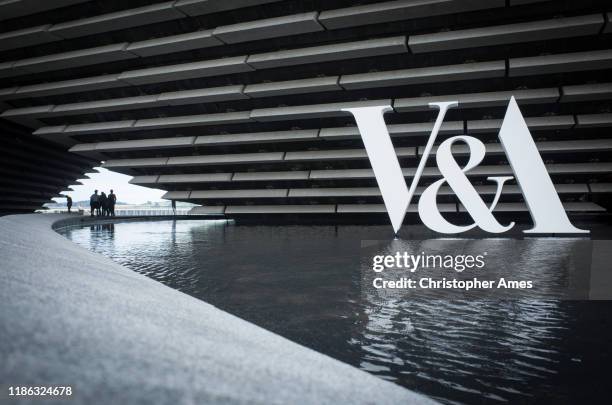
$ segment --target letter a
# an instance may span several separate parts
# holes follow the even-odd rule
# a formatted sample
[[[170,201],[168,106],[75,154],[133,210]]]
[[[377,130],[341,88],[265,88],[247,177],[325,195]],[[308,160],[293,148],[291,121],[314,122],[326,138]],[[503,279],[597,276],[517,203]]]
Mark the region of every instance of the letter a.
[[[518,184],[522,192],[534,223],[534,227],[523,232],[528,233],[589,233],[589,231],[576,228],[570,221],[559,198],[552,181],[548,173],[526,123],[514,97],[512,97],[509,104],[499,135],[500,140],[511,166]]]

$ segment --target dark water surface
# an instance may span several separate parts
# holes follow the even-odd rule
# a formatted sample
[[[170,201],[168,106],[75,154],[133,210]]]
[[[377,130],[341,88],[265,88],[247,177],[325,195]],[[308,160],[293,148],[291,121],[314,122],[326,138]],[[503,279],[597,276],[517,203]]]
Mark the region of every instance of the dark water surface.
[[[362,240],[389,239],[389,228],[384,226],[236,226],[220,221],[176,221],[136,222],[63,229],[61,233],[76,243],[111,258],[127,267],[297,342],[386,379],[448,403],[609,403],[612,351],[612,302],[538,300],[468,300],[428,299],[399,292],[384,294],[371,287],[370,276],[359,259]],[[562,241],[552,247],[536,241],[529,245],[494,242],[497,257],[519,260],[536,257],[542,261],[542,280],[550,279],[555,266],[571,260],[569,241]]]

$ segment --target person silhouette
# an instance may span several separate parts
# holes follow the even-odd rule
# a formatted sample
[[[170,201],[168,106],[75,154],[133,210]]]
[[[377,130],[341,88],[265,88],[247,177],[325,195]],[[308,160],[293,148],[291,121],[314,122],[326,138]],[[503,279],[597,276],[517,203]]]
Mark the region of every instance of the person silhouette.
[[[93,194],[90,197],[90,216],[99,215],[99,199],[98,190],[95,190]]]
[[[71,208],[73,204],[72,198],[68,195],[66,197],[67,203],[67,207],[68,213],[71,213]]]
[[[109,195],[107,196],[108,202],[108,213],[109,215],[114,217],[115,215],[115,206],[117,199],[117,198],[112,189],[111,188]]]
[[[99,199],[99,203],[102,217],[103,216],[107,216],[108,212],[108,199],[105,193],[103,192],[101,192]]]

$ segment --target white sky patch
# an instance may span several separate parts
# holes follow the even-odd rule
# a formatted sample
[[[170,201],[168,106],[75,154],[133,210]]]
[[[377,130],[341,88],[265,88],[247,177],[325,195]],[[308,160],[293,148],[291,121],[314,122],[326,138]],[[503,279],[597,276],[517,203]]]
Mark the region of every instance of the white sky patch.
[[[160,198],[166,191],[139,186],[128,183],[132,176],[117,173],[101,168],[94,168],[100,172],[95,172],[88,175],[89,177],[82,180],[83,185],[74,185],[69,188],[76,190],[73,192],[63,193],[71,196],[74,202],[86,200],[88,201],[90,196],[96,189],[100,192],[104,191],[107,195],[112,188],[117,196],[117,201],[133,204],[142,204],[149,201],[154,202],[166,201]],[[66,201],[64,198],[54,198],[54,201],[61,203]]]

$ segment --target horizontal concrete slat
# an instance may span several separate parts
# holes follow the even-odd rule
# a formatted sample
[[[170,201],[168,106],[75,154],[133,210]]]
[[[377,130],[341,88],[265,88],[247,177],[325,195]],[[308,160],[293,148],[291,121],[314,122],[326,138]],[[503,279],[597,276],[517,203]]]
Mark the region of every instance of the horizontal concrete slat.
[[[340,85],[347,90],[406,85],[421,84],[425,83],[480,79],[500,77],[504,77],[506,72],[506,66],[505,61],[469,63],[455,65],[426,67],[367,73],[347,75],[341,76]]]
[[[286,152],[284,160],[287,161],[315,161],[338,160],[364,159],[368,157],[365,149],[343,149],[341,150],[302,151],[296,152]],[[396,155],[399,157],[416,157],[416,147],[401,147],[396,149]]]
[[[181,80],[219,75],[226,75],[236,73],[245,72],[253,70],[246,62],[246,56],[238,56],[213,60],[209,60],[156,67],[127,71],[120,74],[118,79],[133,85],[147,84],[160,82]]]
[[[612,183],[593,183],[589,184],[589,187],[592,193],[612,193]]]
[[[309,175],[309,179],[333,179],[356,178],[374,178],[374,172],[370,169],[327,169],[325,170],[311,170]]]
[[[102,122],[97,123],[79,124],[69,125],[64,129],[63,134],[70,135],[114,132],[131,130],[136,122],[136,120],[124,120],[120,121]],[[43,128],[43,127],[35,132],[35,134]]]
[[[554,103],[560,98],[560,91],[556,88],[547,88],[545,89],[531,89],[491,92],[459,94],[444,96],[431,96],[411,98],[396,99],[394,102],[394,109],[398,112],[408,112],[425,111],[431,109],[428,104],[433,102],[456,101],[460,102],[458,108],[474,108],[500,106],[506,106],[513,95],[519,104],[541,104]]]
[[[144,176],[135,176],[131,179],[130,179],[128,183],[132,184],[141,185],[139,184],[146,185],[154,184],[156,183],[159,176],[157,175],[146,175]]]
[[[223,42],[212,35],[213,30],[204,30],[187,33],[162,37],[142,41],[132,42],[126,49],[130,52],[142,57],[146,57],[185,51],[205,48],[223,45]]]
[[[309,176],[309,171],[285,171],[283,172],[238,172],[233,174],[232,181],[274,181],[297,180],[307,180]]]
[[[54,126],[48,126],[42,127],[33,132],[34,135],[38,135],[57,134],[61,134],[67,127],[67,125],[58,125]]]
[[[539,151],[543,153],[574,153],[597,152],[604,152],[612,150],[612,139],[588,139],[586,140],[558,141],[548,142],[536,142]]]
[[[82,102],[56,105],[51,112],[50,116],[66,116],[82,114],[97,113],[110,111],[138,109],[157,106],[161,105],[154,94],[149,96],[140,96],[101,100],[86,102]]]
[[[567,102],[586,101],[608,99],[612,99],[612,83],[599,83],[593,84],[567,86],[562,86],[562,93],[561,102]]]
[[[363,187],[341,188],[336,188],[326,187],[322,188],[316,187],[318,188],[294,188],[289,190],[288,198],[305,198],[324,197],[358,197],[381,196],[380,190],[376,187]]]
[[[586,184],[553,184],[557,192],[563,194],[572,194],[589,193]],[[479,194],[494,195],[497,193],[497,185],[476,185],[475,188]],[[518,185],[511,185],[505,184],[502,190],[502,195],[511,195],[522,194],[522,191]],[[440,188],[440,193],[450,195],[454,194],[453,190],[449,187]]]
[[[79,125],[70,126],[70,131],[66,133],[65,131],[68,130],[69,125],[45,126],[41,127],[34,131],[33,135],[70,147],[75,146],[78,142],[71,138],[70,135],[74,135],[80,133],[84,134],[100,132],[101,133],[114,131],[118,128],[129,127],[133,120],[131,121],[126,121],[114,122],[109,125],[106,123],[97,124],[92,127],[87,126],[83,128]],[[97,155],[93,157],[97,159]]]
[[[54,25],[50,30],[51,33],[67,39],[107,32],[156,23],[185,17],[184,14],[173,8],[174,1],[168,1],[166,2],[104,14],[86,18],[59,23]]]
[[[371,100],[354,102],[336,103],[295,106],[256,109],[251,111],[251,118],[257,121],[266,121],[285,120],[309,118],[318,118],[340,116],[348,115],[348,113],[341,111],[344,108],[362,107],[369,106],[386,105],[391,106],[392,102],[389,98],[384,100]]]
[[[2,78],[14,76],[18,73],[13,69],[14,61],[8,61],[6,62],[0,62],[0,78]]]
[[[174,5],[176,8],[190,16],[196,16],[215,13],[225,11],[271,3],[281,1],[279,0],[235,0],[229,1],[207,0],[178,0]]]
[[[14,117],[20,117],[24,116],[33,117],[42,117],[49,116],[49,113],[53,110],[54,106],[52,105],[45,105],[41,106],[16,108],[6,110],[0,114],[0,117],[8,119]]]
[[[403,53],[407,52],[406,40],[405,36],[395,37],[319,46],[251,55],[247,58],[247,63],[257,69],[274,68],[278,67],[349,59]]]
[[[15,61],[12,75],[20,75],[26,73],[34,73],[85,66],[122,60],[136,58],[137,56],[125,51],[128,43],[121,43],[60,53],[30,58]]]
[[[260,205],[238,206],[227,206],[225,210],[225,214],[299,214],[316,213],[320,214],[327,213],[335,213],[336,207],[335,205],[326,205],[323,204],[319,205]]]
[[[384,204],[337,204],[337,213],[387,213],[387,211]],[[457,212],[457,208],[455,204],[439,203],[437,206],[439,211],[448,213],[453,212]],[[417,212],[417,206],[414,204],[412,204],[408,207],[407,212]]]
[[[4,116],[3,118],[0,114],[0,117],[18,124],[28,128],[32,129],[40,127],[44,125],[44,123],[33,117],[28,115]],[[40,114],[43,115],[47,113],[41,112]],[[2,103],[0,101],[0,107],[2,107]],[[44,107],[41,109],[43,110],[46,108]],[[37,108],[32,109],[35,111]]]
[[[429,135],[433,128],[434,122],[428,122],[424,123],[398,124],[386,125],[390,135],[399,137],[404,136],[414,136]],[[319,137],[323,139],[343,139],[360,138],[360,134],[357,127],[338,127],[336,128],[324,128],[320,130]],[[464,121],[445,121],[440,128],[439,134],[445,135],[450,134],[462,134],[464,131]]]
[[[514,77],[518,76],[541,75],[555,73],[606,69],[612,67],[612,50],[593,50],[595,51],[580,52],[520,58],[511,58],[509,61],[509,76]]]
[[[315,129],[313,130],[300,130],[282,131],[268,132],[246,133],[232,134],[216,135],[198,136],[195,141],[195,146],[209,146],[220,145],[243,144],[249,144],[253,143],[268,142],[298,141],[316,139],[319,131]]]
[[[162,199],[174,200],[189,199],[190,193],[192,192],[188,191],[170,191],[161,196]]]
[[[51,1],[29,0],[5,0],[0,3],[0,20],[4,20],[38,13],[80,3],[86,2],[91,0],[57,0]]]
[[[48,195],[50,196],[35,198],[37,197],[18,197],[11,195],[7,195],[3,201],[1,206],[5,207],[8,205],[7,202],[14,203],[20,203],[20,205],[12,206],[16,209],[26,209],[26,207],[30,208],[33,210],[39,207],[36,205],[30,205],[33,204],[41,204],[49,202],[54,202],[50,199],[55,196]],[[46,209],[46,207],[42,207],[41,209]]]
[[[13,98],[34,97],[81,92],[112,88],[122,87],[126,84],[118,80],[119,74],[110,74],[80,79],[75,79],[46,83],[20,86],[16,91],[6,98]]]
[[[7,61],[5,62],[0,62],[0,78],[10,77],[15,75],[17,74],[15,70],[13,70],[13,67],[15,63],[15,61]]]
[[[213,32],[214,36],[229,44],[295,35],[325,30],[317,21],[318,12],[307,12],[298,14],[257,20],[222,26],[215,28]]]
[[[161,184],[188,183],[203,183],[226,182],[230,182],[232,177],[232,173],[205,173],[201,174],[186,174],[164,175],[160,175],[157,182]]]
[[[17,86],[12,86],[14,87],[4,88],[0,89],[0,100],[7,99],[14,95],[18,88]]]
[[[247,85],[244,90],[245,94],[251,97],[264,97],[297,94],[342,90],[338,83],[340,76],[333,76],[331,77],[321,77],[310,79],[305,79],[277,82],[272,82]]]
[[[45,211],[49,209],[43,206],[42,208],[39,204],[30,204],[18,203],[14,204],[9,202],[9,203],[0,202],[0,210],[7,212],[7,211],[22,212],[24,213],[33,212],[37,210]]]
[[[168,166],[202,165],[219,164],[229,164],[233,163],[238,164],[282,161],[284,152],[267,152],[262,153],[253,153],[231,154],[208,155],[190,156],[180,156],[168,158],[167,163]]]
[[[99,142],[95,144],[95,151],[102,152],[129,151],[132,150],[150,150],[163,149],[192,146],[196,136],[190,136],[187,137],[157,138],[119,141]]]
[[[548,173],[552,175],[555,174],[565,174],[569,173],[582,174],[587,174],[606,173],[612,171],[612,165],[597,163],[564,163],[560,164],[547,164],[546,167]],[[512,175],[514,174],[510,166],[502,165],[485,165],[479,166],[467,173],[468,176],[480,176],[503,175]]]
[[[466,48],[472,48],[512,43],[538,41],[592,35],[597,35],[605,22],[601,14],[583,16],[551,19],[514,24],[500,25],[479,28],[409,36],[408,46],[415,53],[434,52]]]
[[[612,113],[605,113],[601,114],[592,114],[578,115],[576,128],[587,128],[608,127],[612,126]]]
[[[571,129],[575,124],[574,116],[568,115],[562,116],[529,117],[524,118],[530,130],[550,130]],[[501,127],[503,120],[501,119],[491,119],[487,120],[483,120],[467,121],[467,129],[468,133],[485,133],[498,131]]]
[[[11,154],[2,156],[2,161],[5,167],[9,167],[13,170],[17,170],[20,175],[27,176],[41,177],[41,179],[46,179],[53,180],[53,176],[59,179],[67,179],[71,181],[78,177],[82,177],[81,170],[69,169],[49,164],[42,160],[30,157],[28,160],[21,157],[14,156]],[[83,184],[76,180],[73,184]]]
[[[353,179],[370,179],[374,178],[374,173],[372,169],[327,169],[323,170],[311,170],[310,173],[309,178],[314,180]],[[437,168],[433,168],[425,167],[422,175],[426,177],[435,176],[439,175]],[[416,169],[403,168],[402,171],[405,176],[411,176],[415,174]]]
[[[252,198],[286,198],[288,191],[287,189],[244,189],[240,190],[208,190],[192,191],[189,199],[229,199]]]
[[[11,146],[5,144],[0,146],[0,153],[3,153],[7,156],[17,157],[19,159],[23,161],[40,162],[48,162],[49,166],[60,168],[74,174],[80,176],[87,167],[83,164],[83,158],[73,155],[62,156],[63,152],[59,153],[49,153],[49,150],[44,150],[24,148],[15,149]]]
[[[606,212],[605,208],[602,207],[594,203],[588,202],[562,202],[563,206],[566,211],[573,212]],[[495,208],[494,212],[529,212],[527,205],[524,203],[499,203]],[[460,205],[459,208],[459,212],[466,212],[466,209]]]
[[[157,101],[157,96],[144,96],[128,97],[95,101],[89,101],[77,103],[64,104],[22,108],[14,108],[4,111],[0,116],[7,117],[17,117],[21,116],[38,117],[52,117],[96,113],[121,110],[123,111],[128,110],[159,106],[164,104]]]
[[[232,85],[230,86],[225,86],[199,89],[185,90],[161,93],[158,98],[159,101],[169,105],[179,105],[201,103],[221,101],[227,101],[245,99],[250,98],[243,93],[244,85]]]
[[[536,146],[541,153],[569,153],[592,152],[600,152],[612,150],[612,139],[587,139],[589,140],[565,141],[558,141],[536,142]],[[485,145],[487,155],[506,154],[501,143],[491,143]],[[463,143],[458,143],[452,146],[453,154],[458,155],[465,155],[469,153],[469,148]],[[422,156],[425,147],[419,147],[419,156]],[[438,147],[434,146],[431,151],[432,155],[436,153]]]
[[[318,20],[328,29],[336,29],[387,22],[405,20],[471,11],[481,9],[505,7],[505,0],[424,0],[420,1],[404,0],[400,0],[366,5],[363,5],[321,12]]]
[[[108,160],[103,163],[102,168],[119,168],[142,167],[154,167],[165,166],[169,158],[164,157],[162,158],[142,158],[126,159]]]
[[[11,49],[20,48],[47,43],[59,40],[60,38],[56,37],[49,33],[48,29],[51,27],[51,24],[44,24],[46,25],[35,26],[8,32],[0,33],[0,51],[10,50]]]
[[[190,215],[218,215],[223,214],[225,210],[225,206],[198,206],[190,209],[188,213]]]
[[[133,128],[136,130],[173,128],[194,126],[203,125],[211,125],[227,123],[242,123],[250,121],[249,111],[243,111],[241,112],[234,112],[210,114],[206,114],[183,116],[143,119],[137,120]]]

